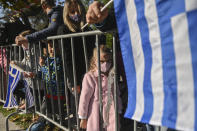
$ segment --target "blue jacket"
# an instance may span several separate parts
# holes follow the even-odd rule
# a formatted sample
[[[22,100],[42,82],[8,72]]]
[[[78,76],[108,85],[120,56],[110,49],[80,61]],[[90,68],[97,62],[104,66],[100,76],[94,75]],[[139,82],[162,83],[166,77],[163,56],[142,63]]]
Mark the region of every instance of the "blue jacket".
[[[37,32],[31,34],[26,36],[27,39],[29,43],[37,42],[43,39],[45,39],[50,36],[58,34],[57,33],[58,27],[63,24],[63,8],[60,6],[55,6],[57,7],[53,7],[51,11],[47,14],[49,19],[49,24],[48,28],[46,28]]]
[[[60,57],[56,57],[56,66],[58,77],[59,88],[59,92],[57,92],[57,84],[56,80],[55,65],[55,61],[54,57],[48,57],[47,59],[46,57],[45,63],[41,68],[39,72],[38,73],[38,78],[42,78],[46,83],[46,94],[48,95],[50,94],[50,90],[52,91],[52,95],[55,96],[57,96],[57,94],[60,94],[60,96],[64,96],[65,93],[64,92],[65,87],[64,84],[64,73],[62,73],[63,71],[62,63],[62,59]],[[48,66],[48,61],[49,63],[49,69]]]

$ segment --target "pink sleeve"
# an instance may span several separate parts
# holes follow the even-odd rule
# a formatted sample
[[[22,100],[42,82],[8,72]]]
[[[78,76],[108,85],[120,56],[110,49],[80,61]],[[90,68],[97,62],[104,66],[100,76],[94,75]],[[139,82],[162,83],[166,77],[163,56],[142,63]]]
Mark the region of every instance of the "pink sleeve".
[[[78,112],[79,116],[84,117],[82,118],[87,118],[89,106],[90,101],[94,92],[95,84],[93,79],[91,75],[89,74],[91,73],[86,73],[83,79],[82,85],[82,89],[80,97],[79,108]]]

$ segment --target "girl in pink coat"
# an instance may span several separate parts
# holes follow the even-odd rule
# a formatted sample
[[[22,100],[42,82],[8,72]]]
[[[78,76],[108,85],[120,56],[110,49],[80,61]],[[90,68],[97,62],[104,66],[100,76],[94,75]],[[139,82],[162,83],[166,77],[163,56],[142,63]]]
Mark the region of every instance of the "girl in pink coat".
[[[98,80],[99,74],[98,76],[97,59],[97,51],[95,48],[94,51],[92,59],[91,59],[89,72],[86,73],[83,79],[82,88],[79,105],[78,115],[81,120],[80,125],[80,127],[84,129],[87,128],[87,130],[85,131],[99,131],[103,130],[99,126],[99,91]],[[113,88],[113,78],[114,72],[113,74],[112,67],[111,52],[104,45],[100,45],[100,53],[101,73],[102,92],[103,112],[103,123],[105,131],[114,131],[115,129],[115,114]],[[118,97],[119,105],[121,105],[121,102],[119,96]],[[122,106],[119,106],[119,113],[121,113],[121,110]]]

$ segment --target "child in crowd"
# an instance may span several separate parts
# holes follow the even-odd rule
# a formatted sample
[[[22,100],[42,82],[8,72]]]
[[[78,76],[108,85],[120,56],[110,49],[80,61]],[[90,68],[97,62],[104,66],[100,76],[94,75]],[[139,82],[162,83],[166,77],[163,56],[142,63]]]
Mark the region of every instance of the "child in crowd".
[[[46,83],[46,96],[47,98],[51,98],[52,95],[54,99],[56,99],[58,94],[60,95],[61,99],[64,99],[65,97],[64,88],[64,79],[63,74],[62,61],[60,57],[58,56],[54,57],[54,50],[53,46],[52,41],[48,41],[48,49],[49,57],[44,60],[43,58],[40,58],[39,65],[40,63],[41,69],[40,67],[41,72],[39,72],[43,74],[43,76],[42,77]],[[56,78],[55,67],[57,70],[58,80],[59,88],[59,92],[57,92],[57,85]],[[55,65],[55,58],[56,60],[56,68]],[[48,69],[48,65],[49,63],[49,67]]]
[[[31,93],[33,93],[32,88],[33,81],[30,79],[34,77],[34,73],[32,72],[31,71],[32,67],[31,69],[30,65],[34,66],[33,65],[34,61],[33,57],[31,58],[29,57],[34,55],[33,50],[33,48],[29,49],[24,49],[23,45],[18,45],[21,46],[22,46],[22,47],[24,51],[24,60],[23,58],[22,62],[18,61],[11,61],[12,64],[15,64],[22,68],[24,71],[22,76],[22,80],[24,87],[24,89],[22,89],[25,93],[26,100],[27,106],[26,104],[22,104],[19,108],[21,109],[25,109],[25,105],[28,108],[32,107],[34,104],[33,94]],[[31,30],[27,30],[22,32],[19,34],[19,36],[24,37],[27,35],[32,33],[32,31]],[[31,56],[30,54],[31,52]],[[21,86],[22,88],[22,85]],[[16,90],[17,92],[17,89]]]
[[[64,25],[61,25],[58,30],[58,35],[62,35],[76,33],[82,32],[81,28],[86,22],[85,17],[86,11],[85,13],[85,8],[80,0],[66,0],[64,5],[63,14]],[[83,76],[86,72],[86,63],[88,66],[89,60],[92,56],[92,52],[95,46],[95,36],[86,36],[85,38],[86,44],[83,45],[83,42],[82,37],[75,37],[74,36],[73,41],[75,56],[74,58],[76,62],[75,66],[76,74],[76,78],[77,90],[78,94],[80,93]],[[71,112],[76,118],[76,110],[75,105],[76,105],[75,101],[74,82],[73,67],[72,58],[71,39],[69,38],[65,38],[67,39],[63,39],[65,55],[65,59],[66,63],[65,64],[65,68],[67,72],[67,81],[69,90],[69,100]],[[87,55],[87,64],[86,62],[84,50],[84,45],[86,45]],[[83,30],[84,31],[90,31],[92,30],[88,27]],[[61,44],[62,40],[58,40],[59,44]]]
[[[80,125],[80,127],[84,129],[87,128],[87,131],[100,131],[102,127],[99,127],[99,93],[98,78],[99,76],[98,71],[97,60],[98,56],[97,51],[98,50],[94,49],[93,56],[91,60],[90,65],[89,72],[86,73],[83,79],[82,88],[80,99],[79,108],[78,113],[81,120]],[[104,128],[108,131],[114,131],[115,129],[115,120],[114,97],[113,93],[114,89],[113,87],[114,83],[113,80],[114,74],[112,62],[112,55],[109,49],[107,49],[105,45],[101,45],[100,48],[100,55],[101,73],[102,93],[103,101],[102,99],[103,107],[103,112]],[[121,107],[122,109],[120,97],[118,95],[119,108],[118,106],[119,113],[121,113]]]
[[[52,108],[54,108],[54,113],[57,115],[59,115],[58,96],[59,95],[60,96],[60,100],[61,116],[58,118],[63,120],[66,113],[64,109],[65,99],[65,91],[63,71],[62,62],[61,58],[57,55],[54,58],[54,50],[53,46],[52,41],[48,41],[48,52],[49,56],[44,59],[45,58],[40,58],[39,63],[40,67],[40,71],[38,73],[38,77],[44,80],[45,84],[45,91],[46,91],[44,99],[42,105],[42,112],[44,115],[47,111],[49,117],[52,117]],[[42,130],[45,125],[45,121],[41,116],[38,123],[34,125],[33,126],[31,130],[33,131],[36,130]],[[58,76],[58,81],[56,81],[56,78]],[[52,126],[50,122],[48,126]],[[56,71],[57,69],[57,76],[56,75],[55,69]],[[58,89],[57,84],[58,86],[59,84],[59,92]],[[58,49],[55,51],[58,52]],[[52,102],[53,100],[53,104]]]
[[[66,0],[64,6],[63,15],[64,25],[61,25],[58,30],[58,35],[69,34],[82,32],[81,27],[86,23],[85,18],[85,13],[86,15],[85,8],[80,0]],[[75,61],[77,61],[76,68],[77,76],[77,85],[80,86],[84,73],[85,75],[86,69],[85,71],[86,67],[85,62],[83,41],[81,37],[75,37],[74,39],[73,37],[74,48],[75,46],[74,51],[77,55],[75,55]],[[73,88],[74,84],[73,75],[73,71],[71,46],[71,40],[69,39],[63,39],[64,46],[65,52],[65,58],[68,77],[68,85]],[[86,37],[85,37],[87,53],[87,57],[88,59],[92,57],[92,52],[95,46],[95,36],[88,36]],[[84,29],[84,31],[91,31],[91,29],[87,27],[87,28]],[[59,41],[59,45],[61,43],[60,39]]]

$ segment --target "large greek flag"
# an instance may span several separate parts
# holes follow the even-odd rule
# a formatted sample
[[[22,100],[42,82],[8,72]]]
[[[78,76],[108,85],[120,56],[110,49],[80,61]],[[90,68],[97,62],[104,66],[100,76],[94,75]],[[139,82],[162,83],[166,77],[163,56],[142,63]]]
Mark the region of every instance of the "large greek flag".
[[[6,100],[5,105],[4,103],[4,108],[14,108],[18,107],[18,105],[14,96],[13,93],[15,89],[17,84],[21,77],[21,72],[22,72],[24,71],[13,64],[10,64],[9,70],[8,85]]]
[[[114,5],[120,39],[123,58],[127,77],[129,97],[127,110],[125,116],[141,122],[170,127],[171,128],[183,130],[197,130],[197,0],[114,0]]]

